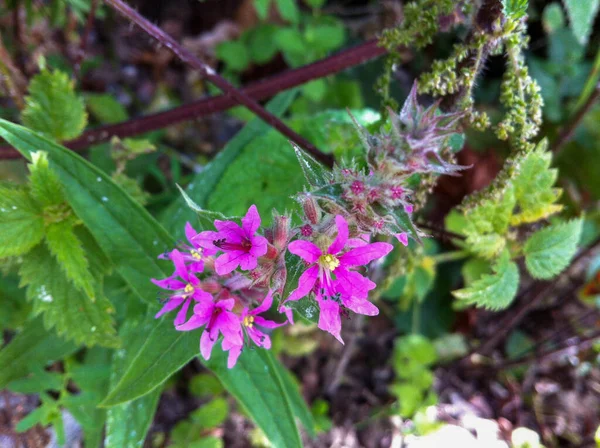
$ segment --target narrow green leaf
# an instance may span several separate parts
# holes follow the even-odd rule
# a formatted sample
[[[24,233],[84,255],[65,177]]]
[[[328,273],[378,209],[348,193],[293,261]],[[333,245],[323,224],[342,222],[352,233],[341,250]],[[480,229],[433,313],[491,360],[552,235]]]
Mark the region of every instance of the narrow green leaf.
[[[204,363],[215,373],[226,388],[238,401],[242,405],[253,420],[265,433],[275,448],[293,447],[301,447],[302,445],[298,430],[294,422],[294,416],[288,392],[279,373],[277,362],[269,351],[261,349],[254,350],[245,350],[234,369],[227,369],[227,353],[215,350],[210,360]]]
[[[57,333],[80,344],[84,344],[88,346],[99,345],[110,347],[116,347],[119,343],[114,326],[113,316],[114,310],[112,304],[105,298],[96,284],[95,302],[71,284],[54,258],[43,245],[39,245],[25,256],[19,271],[22,286],[27,286],[27,297],[33,304],[33,310],[35,314],[43,313],[44,325],[48,328],[54,327]]]
[[[333,177],[330,171],[322,164],[315,159],[309,154],[293,143],[291,143],[293,147],[297,158],[306,179],[309,185],[315,187],[322,187],[330,184]]]
[[[499,310],[508,307],[514,298],[518,289],[519,279],[519,274],[517,265],[509,259],[508,251],[504,251],[502,255],[493,267],[494,274],[485,274],[475,281],[467,288],[453,291],[453,295],[462,300],[467,304],[471,304],[493,310]]]
[[[502,0],[503,7],[505,16],[513,19],[517,20],[521,18],[527,14],[528,4],[528,0]]]
[[[0,185],[0,258],[22,255],[29,251],[41,241],[44,235],[44,222],[41,211],[38,206],[32,199],[26,189],[18,187],[12,188]]]
[[[563,2],[567,11],[569,18],[571,30],[579,42],[584,45],[587,44],[595,18],[598,12],[600,4],[600,0],[563,0]]]
[[[184,189],[182,189],[178,184],[177,186],[188,207],[194,211],[195,211],[198,217],[199,225],[200,229],[204,230],[213,229],[215,219],[224,220],[232,219],[224,215],[224,214],[210,210],[203,209],[190,198]]]
[[[59,71],[52,72],[44,70],[33,78],[29,86],[29,94],[26,98],[26,106],[22,113],[22,121],[28,127],[58,141],[73,139],[79,136],[87,123],[87,116],[82,99],[77,96],[74,89],[74,83],[69,78],[67,74]]]
[[[288,298],[292,291],[297,288],[299,279],[302,274],[306,269],[306,267],[302,259],[288,251],[285,255],[285,260],[287,273],[286,282],[282,296],[284,300]],[[286,306],[294,310],[309,322],[318,323],[319,317],[319,308],[315,301],[307,297],[306,297],[296,301],[287,302]]]
[[[549,279],[555,276],[568,266],[577,249],[577,244],[579,241],[581,234],[583,219],[576,219],[567,222],[551,225],[534,233],[526,242],[524,246],[525,262],[528,270],[534,278]]]
[[[75,352],[78,348],[74,343],[58,336],[53,332],[46,330],[43,325],[41,316],[28,323],[24,329],[12,339],[10,343],[0,351],[0,389],[4,388],[10,381],[24,377],[36,367],[42,368],[51,362],[61,359]]]
[[[196,175],[186,189],[186,193],[200,208],[207,207],[209,197],[229,166],[237,157],[246,145],[268,131],[271,127],[256,117],[240,130],[236,135],[201,172]],[[196,213],[187,206],[183,197],[178,199],[163,213],[161,221],[166,228],[179,239],[183,234],[184,225],[186,221],[194,222]],[[266,108],[272,113],[279,116],[285,112],[297,94],[297,89],[291,89],[278,95],[267,104]]]
[[[132,401],[112,407],[106,410],[107,415],[104,448],[137,448],[142,446],[149,428],[152,422],[161,392],[161,388],[157,388],[151,392]],[[140,317],[129,319],[122,324],[119,335],[124,342],[122,348],[113,352],[110,379],[111,388],[116,386],[125,371],[145,341],[147,335],[154,326],[155,322],[152,315],[145,318]]]
[[[87,258],[81,242],[75,234],[73,226],[74,223],[69,219],[49,224],[46,229],[46,243],[52,255],[56,258],[67,277],[78,288],[85,292],[89,298],[93,300],[95,295],[94,290],[94,280],[90,271]]]
[[[26,394],[38,394],[48,390],[61,391],[63,384],[63,375],[56,372],[48,372],[39,366],[31,368],[32,372],[27,377],[14,380],[7,385],[7,389],[17,393]]]
[[[312,414],[300,392],[300,386],[294,376],[279,362],[273,362],[276,368],[282,381],[282,383],[290,400],[294,413],[301,422],[305,429],[311,437],[316,437],[316,431],[314,418]]]
[[[58,175],[63,185],[67,199],[78,217],[82,220],[100,246],[115,266],[119,273],[139,296],[151,304],[155,303],[156,288],[148,279],[164,277],[165,273],[156,257],[160,253],[174,245],[174,240],[154,219],[145,209],[131,198],[102,171],[95,167],[73,152],[22,127],[0,119],[0,135],[29,159],[32,153],[39,150],[47,151],[51,167]]]

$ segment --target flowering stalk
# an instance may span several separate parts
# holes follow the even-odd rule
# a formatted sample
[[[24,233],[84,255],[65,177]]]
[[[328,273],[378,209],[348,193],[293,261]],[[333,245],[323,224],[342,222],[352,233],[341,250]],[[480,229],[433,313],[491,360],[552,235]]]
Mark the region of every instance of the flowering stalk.
[[[209,359],[214,346],[222,335],[222,349],[228,353],[228,367],[233,367],[245,347],[253,345],[266,349],[271,347],[270,330],[294,322],[292,309],[301,301],[313,300],[319,310],[318,327],[332,335],[342,343],[342,318],[353,313],[372,316],[380,312],[367,296],[377,285],[365,275],[370,264],[385,257],[394,247],[387,242],[371,242],[376,235],[393,236],[406,247],[411,237],[419,242],[421,234],[412,223],[413,204],[408,183],[412,176],[425,173],[454,174],[465,167],[457,166],[444,159],[449,138],[455,131],[458,115],[438,113],[437,104],[425,109],[417,103],[415,86],[399,115],[390,114],[391,124],[374,136],[356,124],[366,148],[364,163],[335,168],[330,172],[297,147],[296,152],[310,188],[297,196],[303,209],[302,223],[293,229],[291,216],[275,214],[271,228],[261,228],[262,219],[256,206],[252,205],[240,220],[214,220],[215,230],[195,231],[190,224],[186,224],[186,243],[161,257],[172,260],[175,268],[173,276],[153,282],[170,293],[157,317],[178,309],[174,324],[178,331],[190,331],[201,328],[200,353],[205,359]],[[274,296],[279,298],[278,305],[273,306]]]

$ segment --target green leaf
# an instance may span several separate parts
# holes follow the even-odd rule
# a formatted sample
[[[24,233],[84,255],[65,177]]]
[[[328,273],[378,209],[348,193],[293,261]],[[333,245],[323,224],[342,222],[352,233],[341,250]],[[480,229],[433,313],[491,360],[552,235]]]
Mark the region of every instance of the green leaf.
[[[504,15],[512,19],[517,20],[521,18],[527,14],[528,4],[528,0],[502,0]]]
[[[534,278],[549,279],[555,276],[568,266],[577,249],[577,244],[579,241],[581,234],[583,219],[576,219],[570,221],[551,225],[534,233],[526,242],[523,250],[525,257],[525,262],[528,270]]]
[[[63,358],[75,352],[78,347],[72,342],[60,337],[44,328],[41,317],[38,317],[27,324],[25,328],[12,339],[10,343],[0,350],[0,384],[0,389],[4,388],[9,382],[23,377],[36,368],[42,368],[52,362]]]
[[[162,384],[172,375],[199,353],[199,332],[179,332],[175,330],[172,319],[165,315],[165,318],[155,321],[149,332],[145,334],[144,342],[135,354],[131,355],[130,362],[124,367],[117,384],[112,387],[108,395],[100,405],[106,407],[113,406],[130,401],[151,392]]]
[[[325,4],[326,0],[305,0],[306,3],[312,8],[320,8]]]
[[[221,212],[229,216],[243,216],[253,203],[257,206],[263,218],[263,225],[269,225],[271,218],[270,209],[289,210],[298,207],[297,202],[291,197],[303,189],[304,181],[302,174],[298,169],[293,150],[286,138],[274,130],[250,143],[230,165],[217,185],[208,203],[209,209]]]
[[[31,195],[36,201],[44,207],[56,206],[65,202],[64,194],[59,180],[55,173],[50,169],[47,154],[41,150],[32,154],[32,162],[29,166],[29,180],[31,184]]]
[[[149,303],[155,304],[156,288],[148,279],[153,278],[160,278],[166,275],[156,257],[160,253],[166,249],[174,246],[174,240],[141,205],[137,203],[112,181],[104,172],[90,164],[73,152],[22,127],[0,119],[0,135],[27,157],[31,157],[32,152],[42,150],[47,152],[51,167],[57,174],[62,182],[66,197],[77,216],[81,219],[121,275],[129,285],[141,298]]]
[[[264,20],[267,18],[272,0],[254,0],[254,6],[258,16],[260,20]]]
[[[297,380],[290,371],[288,371],[280,362],[273,362],[276,368],[282,381],[283,386],[285,389],[290,400],[293,411],[296,416],[300,421],[305,429],[311,437],[316,437],[316,424],[312,413],[300,392],[300,386]]]
[[[240,72],[246,69],[250,63],[250,56],[248,50],[242,41],[226,41],[219,44],[216,48],[216,54],[219,59],[226,63],[228,68],[234,71]]]
[[[184,189],[183,190],[178,184],[177,186],[188,207],[197,213],[198,217],[199,225],[200,229],[205,230],[212,229],[214,226],[214,219],[225,220],[229,220],[233,218],[228,217],[221,213],[210,210],[203,209],[197,204],[189,197]]]
[[[513,182],[516,200],[520,211],[509,220],[512,225],[535,222],[545,218],[561,210],[562,206],[555,203],[561,194],[561,190],[553,187],[558,175],[558,170],[549,168],[551,162],[552,154],[547,151],[547,141],[543,140],[533,151],[526,154],[523,159],[518,161],[517,173]]]
[[[565,18],[560,4],[555,2],[547,5],[544,9],[543,13],[542,22],[545,30],[549,35],[559,29],[563,28],[565,24]]]
[[[216,398],[198,409],[191,413],[191,418],[196,424],[196,426],[200,431],[217,427],[223,424],[229,413],[229,407],[226,399],[222,398]]]
[[[501,256],[493,266],[494,274],[485,274],[475,281],[467,288],[453,291],[453,295],[468,304],[472,304],[492,310],[499,310],[508,307],[514,298],[518,289],[519,279],[519,274],[517,265],[511,261],[509,256],[508,251],[504,251]]]
[[[106,427],[104,443],[105,448],[137,448],[142,446],[149,428],[152,422],[161,392],[161,388],[157,388],[151,392],[141,397],[129,402],[109,408],[106,412]],[[143,318],[138,315],[125,321],[120,330],[119,335],[123,342],[122,348],[113,352],[110,377],[110,388],[115,386],[145,341],[147,335],[154,326],[155,322],[152,315]]]
[[[120,102],[116,100],[114,96],[107,94],[99,94],[85,93],[85,101],[92,115],[102,124],[112,124],[126,121],[129,117],[129,115],[124,107]]]
[[[346,32],[342,22],[333,22],[329,23],[307,26],[305,32],[305,39],[309,47],[314,48],[324,53],[338,49],[343,45],[346,39]]]
[[[35,314],[43,314],[45,328],[54,327],[58,334],[74,341],[79,344],[84,344],[88,346],[99,345],[110,347],[116,347],[119,343],[115,329],[112,315],[114,311],[112,304],[102,294],[98,286],[96,286],[95,302],[91,300],[85,294],[74,287],[66,277],[60,266],[44,246],[40,245],[24,256],[19,272],[22,286],[27,286],[27,298],[33,302],[33,310]]]
[[[279,12],[284,19],[294,24],[298,23],[300,16],[300,12],[297,5],[295,0],[275,0]]]
[[[287,27],[285,28],[279,28],[274,36],[274,40],[279,49],[287,56],[296,57],[305,55],[307,50],[302,33],[296,27]]]
[[[235,397],[255,423],[262,429],[274,447],[280,448],[287,447],[301,447],[302,443],[294,419],[293,410],[288,391],[279,373],[277,362],[269,351],[257,348],[253,350],[245,350],[238,360],[236,367],[232,369],[227,368],[227,353],[220,350],[215,350],[210,360],[205,363],[219,378],[228,391]]]
[[[190,380],[189,387],[190,393],[201,398],[206,397],[212,395],[218,395],[224,392],[224,388],[220,382],[215,376],[211,374],[206,373],[204,374],[199,374],[195,376]]]
[[[567,11],[569,18],[571,30],[581,44],[586,44],[592,31],[592,27],[600,5],[600,0],[562,0]]]
[[[329,169],[319,162],[313,157],[294,143],[292,143],[298,163],[299,163],[305,178],[309,185],[313,187],[323,187],[329,185],[333,179],[333,177]]]
[[[285,261],[287,273],[286,282],[282,296],[286,300],[292,291],[297,288],[299,278],[306,269],[305,265],[301,258],[288,251],[285,255]],[[309,297],[305,297],[297,301],[289,301],[286,305],[300,314],[305,319],[310,322],[318,323],[320,311],[317,303]]]
[[[56,372],[47,372],[38,366],[32,369],[32,373],[26,377],[11,381],[7,386],[8,389],[16,393],[29,394],[37,394],[49,390],[60,391],[63,386],[63,375]]]
[[[94,280],[90,271],[87,258],[81,242],[75,234],[72,220],[65,220],[49,224],[46,229],[46,243],[51,253],[55,257],[69,280],[78,288],[84,292],[93,301],[95,296],[94,289]]]
[[[74,90],[74,83],[69,78],[67,74],[59,71],[53,71],[43,70],[33,78],[29,86],[29,95],[25,98],[26,106],[22,113],[22,121],[28,127],[58,141],[73,139],[81,134],[87,123],[87,116],[82,99],[77,96]]]
[[[270,61],[276,54],[278,49],[275,37],[278,29],[275,25],[269,24],[263,24],[253,29],[249,33],[249,38],[248,42],[251,60],[258,64],[264,64]]]
[[[21,255],[26,253],[39,243],[44,238],[44,223],[42,212],[32,198],[26,189],[18,187],[12,188],[0,185],[0,259],[2,258]]]
[[[206,207],[210,196],[226,170],[248,143],[269,131],[271,127],[256,117],[251,121],[240,131],[234,137],[200,173],[196,175],[186,189],[186,193],[200,207]],[[194,222],[196,213],[186,205],[185,200],[182,196],[175,201],[165,210],[161,220],[167,229],[178,238],[183,236],[184,225],[186,221]],[[297,90],[293,89],[277,95],[265,108],[278,117],[285,112],[297,94]]]

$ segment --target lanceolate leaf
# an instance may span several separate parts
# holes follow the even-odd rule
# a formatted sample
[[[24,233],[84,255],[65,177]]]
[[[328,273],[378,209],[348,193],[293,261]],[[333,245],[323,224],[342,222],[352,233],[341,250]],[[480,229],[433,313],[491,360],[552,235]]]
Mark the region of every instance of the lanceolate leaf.
[[[505,250],[494,266],[494,274],[485,274],[475,281],[467,288],[459,290],[453,291],[453,295],[462,300],[467,304],[471,304],[493,310],[497,310],[505,308],[509,306],[516,294],[518,288],[519,278],[518,266],[510,260],[508,252]]]
[[[64,203],[65,200],[61,184],[57,176],[50,168],[46,153],[40,151],[32,154],[32,162],[29,166],[29,179],[31,183],[31,193],[33,197],[41,206],[46,207]]]
[[[524,16],[527,12],[528,4],[528,0],[502,0],[503,10],[504,8],[504,14],[511,19],[518,20]]]
[[[214,219],[223,220],[228,220],[233,219],[219,212],[204,209],[194,202],[188,195],[184,189],[183,190],[178,184],[177,186],[187,206],[194,211],[195,211],[198,217],[199,227],[202,230],[208,230],[214,228]]]
[[[90,164],[73,152],[22,127],[0,119],[0,135],[29,159],[34,151],[42,150],[47,152],[51,167],[58,175],[63,185],[67,199],[78,217],[83,221],[103,250],[132,289],[144,300],[155,304],[156,288],[148,279],[166,276],[155,256],[174,245],[174,241],[169,235],[150,215],[144,208],[133,200],[102,171]]]
[[[201,208],[207,207],[209,197],[231,163],[239,154],[246,145],[259,136],[267,132],[271,128],[266,124],[257,118],[247,124],[218,154],[201,172],[196,175],[186,189],[188,196]],[[179,198],[163,213],[161,221],[168,230],[178,238],[182,237],[184,225],[187,220],[194,224],[196,214],[193,210],[186,206],[184,198]],[[267,110],[278,116],[285,112],[296,95],[297,90],[293,89],[279,94],[267,104]]]
[[[333,178],[331,172],[325,166],[295,144],[292,143],[298,161],[308,184],[313,187],[322,187],[328,185]]]
[[[549,279],[560,273],[564,268],[568,266],[577,249],[577,244],[581,235],[582,225],[582,219],[576,219],[571,221],[552,225],[541,230],[533,234],[526,242],[524,248],[525,260],[527,268],[530,273],[534,278]]]
[[[26,189],[22,188],[9,188],[4,186],[0,186],[0,259],[2,258],[21,255],[27,252],[39,243],[42,239],[44,235],[44,223],[41,210],[38,206],[32,199]]]
[[[72,342],[58,336],[53,332],[45,329],[40,316],[28,323],[22,331],[13,338],[9,344],[0,351],[0,389],[4,388],[10,381],[23,377],[37,367],[42,368],[51,362],[60,359],[73,353],[77,350],[77,346]]]
[[[600,6],[600,0],[563,0],[566,9],[569,17],[570,25],[572,32],[580,43],[585,45],[589,38],[595,18]]]
[[[285,259],[287,274],[286,282],[282,296],[283,301],[287,299],[292,291],[297,288],[299,278],[306,269],[305,265],[301,258],[288,251],[285,256]],[[287,302],[286,306],[298,312],[302,317],[310,322],[318,323],[319,317],[319,308],[315,301],[306,297],[300,300]]]

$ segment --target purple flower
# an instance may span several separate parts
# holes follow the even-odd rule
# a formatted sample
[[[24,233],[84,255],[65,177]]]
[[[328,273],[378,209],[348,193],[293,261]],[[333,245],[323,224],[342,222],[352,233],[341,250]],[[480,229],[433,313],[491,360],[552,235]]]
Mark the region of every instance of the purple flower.
[[[377,308],[367,300],[368,292],[376,287],[373,282],[351,268],[362,266],[389,253],[394,248],[391,244],[379,242],[369,243],[356,239],[348,239],[349,234],[347,221],[339,214],[335,219],[338,232],[336,238],[327,249],[323,250],[313,243],[305,240],[296,240],[289,244],[288,250],[306,261],[309,265],[305,272],[299,278],[298,286],[290,295],[288,300],[298,300],[314,291],[321,310],[319,328],[329,332],[341,341],[339,332],[341,327],[340,310],[340,305],[361,314],[374,315],[378,313]]]
[[[271,338],[260,329],[265,328],[273,329],[286,324],[288,322],[278,323],[261,317],[260,314],[269,310],[273,301],[273,292],[271,289],[267,295],[259,306],[251,310],[244,308],[240,316],[241,327],[252,341],[258,346],[267,349],[271,349]],[[229,351],[228,362],[228,368],[232,368],[236,364],[237,360],[240,355],[243,348],[243,344],[236,346],[229,340],[226,344],[224,340],[223,347],[223,351]]]
[[[257,259],[267,253],[268,242],[266,238],[256,234],[261,222],[256,206],[252,204],[242,221],[242,227],[232,221],[215,220],[214,222],[217,232],[207,231],[198,234],[194,239],[199,245],[207,249],[220,250],[225,252],[215,260],[215,269],[218,275],[225,275],[235,270],[238,266],[243,270],[251,270],[257,267]]]
[[[217,252],[216,248],[206,247],[202,247],[196,239],[199,235],[188,221],[185,227],[185,234],[189,244],[184,244],[180,245],[181,252],[184,262],[188,265],[190,270],[194,272],[202,272],[204,267],[204,260],[208,257],[213,255]],[[162,255],[158,257],[163,259],[171,258],[170,253]]]
[[[177,331],[189,331],[200,327],[206,325],[200,339],[200,351],[204,359],[209,360],[214,345],[217,341],[220,332],[223,336],[223,347],[229,347],[243,344],[241,332],[241,326],[238,316],[231,312],[235,304],[235,299],[227,299],[216,301],[202,301],[194,306],[194,314],[187,322],[176,327]]]
[[[212,300],[212,295],[201,289],[202,284],[193,272],[202,272],[203,266],[195,264],[186,267],[183,255],[176,249],[170,253],[170,257],[175,267],[175,271],[173,275],[161,280],[151,279],[152,282],[161,288],[173,291],[163,307],[156,315],[155,319],[182,306],[174,321],[176,326],[185,322],[192,299],[198,302],[202,300]],[[201,268],[195,271],[191,268]]]

